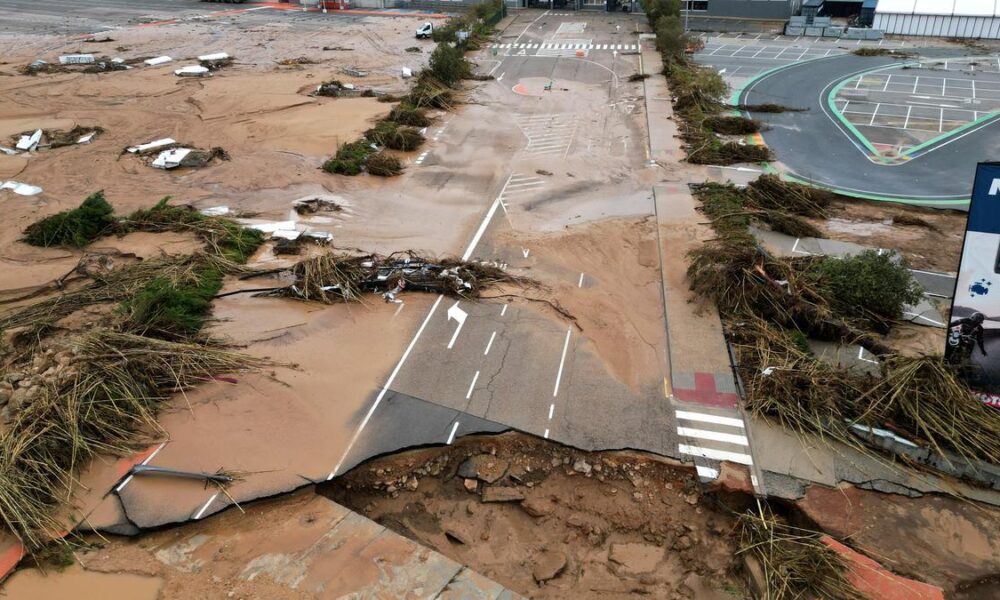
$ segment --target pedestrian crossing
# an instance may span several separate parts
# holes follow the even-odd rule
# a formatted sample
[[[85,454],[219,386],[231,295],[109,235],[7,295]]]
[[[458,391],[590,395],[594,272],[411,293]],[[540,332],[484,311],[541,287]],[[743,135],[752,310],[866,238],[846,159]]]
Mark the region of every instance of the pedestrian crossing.
[[[702,406],[676,410],[677,430],[679,440],[678,449],[680,453],[694,458],[699,477],[706,482],[718,478],[718,463],[726,461],[749,466],[753,465],[749,444],[743,419],[735,416],[733,411]]]
[[[571,114],[546,114],[544,115],[518,115],[515,121],[528,141],[525,152],[532,155],[561,154],[565,155],[573,141],[577,125],[577,119]]]
[[[495,49],[524,50],[536,50],[538,55],[543,55],[540,51],[568,51],[572,53],[577,50],[592,51],[604,51],[635,52],[639,50],[637,44],[596,44],[589,40],[561,40],[563,41],[536,43],[496,43],[490,46]]]

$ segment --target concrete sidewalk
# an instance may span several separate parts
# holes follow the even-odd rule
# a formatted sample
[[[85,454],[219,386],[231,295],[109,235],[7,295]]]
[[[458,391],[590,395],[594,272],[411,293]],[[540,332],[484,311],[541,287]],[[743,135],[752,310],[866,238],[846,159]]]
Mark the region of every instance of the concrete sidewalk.
[[[650,41],[645,41],[642,54],[644,72],[656,74],[644,81],[649,135],[649,156],[662,170],[665,176],[663,182],[654,186],[654,205],[658,228],[670,364],[670,379],[665,382],[666,392],[672,401],[678,421],[679,454],[695,462],[701,480],[709,481],[719,477],[719,462],[730,461],[751,467],[754,463],[720,317],[714,306],[703,302],[690,291],[686,275],[688,253],[716,235],[696,210],[697,204],[690,191],[689,184],[707,179],[706,170],[682,162],[684,154],[665,78],[659,74],[662,69],[661,59]]]

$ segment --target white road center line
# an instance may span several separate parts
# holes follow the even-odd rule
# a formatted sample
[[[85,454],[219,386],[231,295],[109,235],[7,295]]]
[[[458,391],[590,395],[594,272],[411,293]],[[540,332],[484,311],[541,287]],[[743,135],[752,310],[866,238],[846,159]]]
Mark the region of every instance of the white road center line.
[[[552,420],[554,412],[554,404],[553,402],[550,406],[548,416],[548,420]]]
[[[733,427],[744,428],[744,422],[740,419],[720,416],[712,414],[684,411],[676,411],[676,417],[683,420],[703,422],[729,426]]]
[[[326,479],[331,480],[338,472],[346,458],[377,408],[419,339],[444,296],[439,294],[420,327],[416,333],[374,402],[366,414],[358,428],[355,432],[337,464]]]
[[[193,518],[196,520],[200,519],[205,512],[216,499],[219,496],[220,492],[216,492],[213,496],[211,496],[205,504],[201,508],[196,514]]]
[[[458,428],[460,422],[456,421],[453,426],[447,440],[446,444],[450,445],[452,444]]]
[[[678,448],[679,453],[722,461],[728,461],[746,465],[753,465],[752,457],[746,454],[699,447],[685,444],[680,444]]]
[[[563,349],[553,393],[553,397],[557,396],[560,384],[565,361],[572,328],[568,328],[564,343]]]
[[[480,374],[480,371],[477,370],[475,373],[466,395],[465,398],[467,399],[471,398],[472,393],[474,390],[477,381]]]
[[[713,431],[683,427],[677,427],[678,435],[693,438],[703,439],[739,445],[748,446],[748,439],[743,435],[723,433]]]
[[[484,352],[484,356],[488,354],[490,350],[496,336],[497,331],[493,331],[490,337],[487,345]]]
[[[504,304],[501,311],[500,315],[501,317],[504,316],[507,310],[508,306],[508,304]]]

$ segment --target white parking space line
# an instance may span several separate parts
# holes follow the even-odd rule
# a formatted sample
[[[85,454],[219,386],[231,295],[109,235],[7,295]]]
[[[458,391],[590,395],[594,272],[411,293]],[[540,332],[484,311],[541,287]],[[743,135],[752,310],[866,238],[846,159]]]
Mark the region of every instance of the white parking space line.
[[[678,427],[678,435],[693,438],[702,439],[739,445],[748,446],[748,439],[743,435],[725,433],[707,430],[683,427]]]
[[[219,496],[220,492],[216,492],[215,494],[211,496],[196,514],[193,518],[195,520],[199,520],[215,500]]]
[[[147,465],[159,452],[168,442],[162,442],[150,455],[138,464],[141,465]],[[115,488],[115,492],[119,492],[127,486],[132,480],[134,476],[130,474],[121,484]]]
[[[676,413],[677,418],[683,420],[702,422],[728,426],[733,427],[744,428],[744,424],[742,420],[737,418],[727,417],[712,414],[678,410]]]
[[[572,328],[568,328],[565,339],[559,366],[553,392],[553,397],[557,397],[562,375],[571,334]]]

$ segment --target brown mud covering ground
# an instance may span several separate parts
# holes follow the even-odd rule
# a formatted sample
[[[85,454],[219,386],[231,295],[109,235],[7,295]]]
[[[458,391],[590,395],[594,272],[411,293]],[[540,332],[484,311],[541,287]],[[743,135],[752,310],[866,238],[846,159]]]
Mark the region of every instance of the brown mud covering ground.
[[[734,514],[703,495],[692,471],[649,456],[620,452],[583,453],[517,433],[493,437],[467,438],[449,447],[415,451],[372,461],[320,488],[321,493],[393,530],[439,552],[528,597],[585,599],[638,597],[719,600],[749,597],[735,571]]]
[[[967,219],[967,212],[945,210],[854,200],[836,200],[828,209],[828,219],[811,219],[811,223],[820,229],[826,238],[856,243],[864,246],[895,249],[905,257],[912,268],[948,272],[957,272]]]

